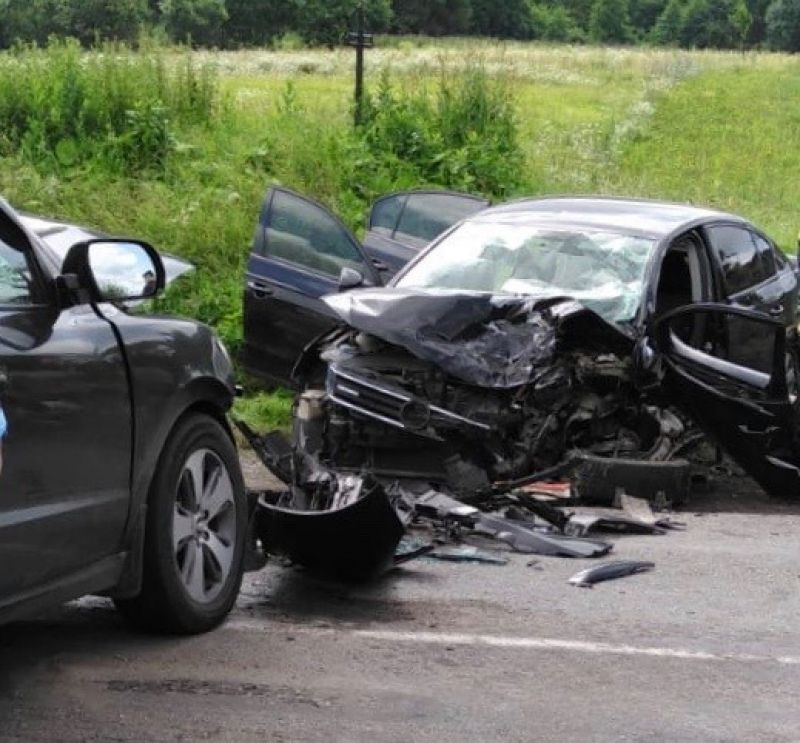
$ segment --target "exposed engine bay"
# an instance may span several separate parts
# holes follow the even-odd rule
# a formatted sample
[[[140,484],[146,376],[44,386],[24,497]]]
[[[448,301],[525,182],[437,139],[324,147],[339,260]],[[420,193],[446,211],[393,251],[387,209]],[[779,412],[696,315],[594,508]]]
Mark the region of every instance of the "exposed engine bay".
[[[587,334],[586,323],[603,321],[569,300],[537,308],[529,302],[505,305],[502,316],[476,320],[474,310],[466,313],[470,320],[446,337],[439,333],[426,350],[442,357],[441,363],[417,357],[407,348],[360,329],[341,331],[322,343],[318,357],[324,368],[324,388],[316,379],[302,396],[296,418],[297,486],[316,476],[320,468],[349,473],[369,472],[377,477],[427,480],[439,484],[463,500],[477,501],[497,483],[513,481],[552,468],[576,451],[612,458],[666,462],[678,455],[687,436],[687,425],[673,409],[637,391],[623,335],[611,344],[603,342],[611,329]],[[403,342],[405,332],[417,345],[425,335],[406,324],[393,340]],[[486,355],[474,356],[479,347],[495,355],[494,379],[488,379]],[[527,367],[527,382],[507,386],[509,377]],[[521,349],[514,335],[537,338],[535,344]],[[447,302],[465,308],[465,298],[448,295]],[[481,377],[482,385],[464,378]]]

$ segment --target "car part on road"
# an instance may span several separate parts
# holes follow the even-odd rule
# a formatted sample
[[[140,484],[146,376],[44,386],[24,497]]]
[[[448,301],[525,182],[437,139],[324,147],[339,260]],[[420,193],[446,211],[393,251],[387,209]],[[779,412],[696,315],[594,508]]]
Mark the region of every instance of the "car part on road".
[[[564,529],[565,533],[573,536],[582,537],[593,531],[646,535],[661,535],[666,532],[654,524],[650,524],[623,516],[605,513],[577,513],[570,516]]]
[[[453,546],[451,547],[443,547],[436,549],[428,555],[430,558],[450,562],[469,562],[496,565],[505,565],[510,561],[507,557],[495,551],[492,552],[480,549],[474,546]]]
[[[655,568],[655,563],[644,561],[614,561],[592,566],[577,573],[568,580],[570,584],[580,587],[591,587],[597,583],[649,571]]]
[[[407,526],[407,519],[402,519],[383,486],[372,477],[342,478],[332,486],[328,483],[320,483],[320,492],[325,491],[324,497],[328,507],[323,509],[311,508],[315,503],[307,501],[305,494],[287,493],[277,506],[262,500],[259,505],[259,535],[267,552],[285,554],[295,563],[315,571],[343,579],[368,579],[393,566],[395,553]],[[306,508],[298,509],[296,499],[306,503]]]
[[[682,505],[688,498],[691,480],[691,465],[687,460],[660,461],[610,458],[581,453],[572,478],[572,486],[575,497],[585,504],[598,505],[613,505],[617,489],[632,493],[653,502],[666,498],[672,505]]]
[[[653,512],[650,502],[645,499],[632,496],[624,492],[618,492],[619,498],[619,506],[628,517],[642,523],[658,527],[665,530],[681,530],[686,528],[686,523],[676,521],[668,516],[656,516]]]
[[[515,552],[548,556],[582,558],[603,556],[612,550],[612,544],[600,541],[580,538],[572,536],[533,530],[513,521],[489,514],[484,514],[477,521],[475,528],[476,533],[487,534],[509,545]]]

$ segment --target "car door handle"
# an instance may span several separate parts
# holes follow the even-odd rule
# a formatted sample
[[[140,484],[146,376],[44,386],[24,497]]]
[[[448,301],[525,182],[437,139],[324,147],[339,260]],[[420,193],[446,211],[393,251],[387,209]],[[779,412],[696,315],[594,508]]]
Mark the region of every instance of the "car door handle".
[[[7,372],[5,368],[0,367],[0,395],[1,395],[7,392],[9,385],[9,381]]]
[[[246,284],[248,289],[256,298],[262,299],[273,294],[275,292],[267,285],[258,281],[250,281]]]
[[[781,304],[772,307],[768,310],[768,314],[773,317],[781,317],[784,313],[784,306]]]
[[[371,261],[374,268],[379,271],[384,272],[389,270],[388,266],[382,261],[380,259],[374,258]]]

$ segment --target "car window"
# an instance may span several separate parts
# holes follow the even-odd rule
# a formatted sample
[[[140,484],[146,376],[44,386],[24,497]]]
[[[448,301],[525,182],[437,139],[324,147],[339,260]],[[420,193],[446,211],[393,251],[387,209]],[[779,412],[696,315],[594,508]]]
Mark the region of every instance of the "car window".
[[[756,246],[757,251],[761,260],[763,270],[766,277],[772,276],[776,271],[776,256],[772,245],[761,236],[755,233],[751,233]]]
[[[33,275],[27,257],[28,244],[23,232],[5,215],[0,214],[0,304],[26,304],[34,302],[34,290]]]
[[[485,204],[479,200],[453,194],[417,193],[410,195],[397,227],[397,234],[416,238],[430,242],[456,223],[484,208]]]
[[[726,285],[729,294],[734,294],[760,283],[770,275],[756,244],[753,233],[746,229],[733,226],[717,226],[708,228],[708,233],[711,244],[719,259]]]
[[[298,196],[278,190],[273,195],[265,233],[265,253],[319,272],[338,277],[342,269],[348,267],[364,271],[364,262],[360,253],[346,229],[331,215],[322,208]]]
[[[408,196],[407,194],[399,194],[382,198],[375,203],[370,216],[370,229],[377,230],[389,234],[393,234],[398,225],[398,221]]]

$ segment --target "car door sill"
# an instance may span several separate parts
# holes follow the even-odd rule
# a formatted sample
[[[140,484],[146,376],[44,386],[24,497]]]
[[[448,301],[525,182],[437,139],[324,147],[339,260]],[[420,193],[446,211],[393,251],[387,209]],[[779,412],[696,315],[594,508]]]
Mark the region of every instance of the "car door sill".
[[[81,570],[5,599],[0,600],[0,622],[5,623],[23,617],[31,616],[49,607],[72,600],[84,595],[108,590],[117,584],[120,579],[127,556],[127,551],[104,558]]]

